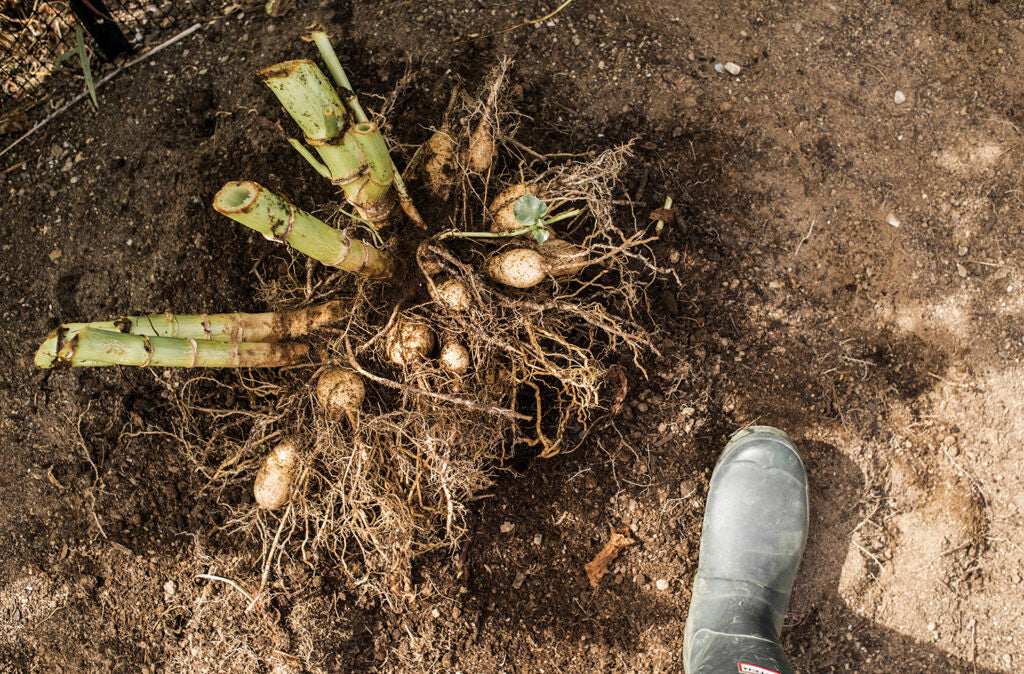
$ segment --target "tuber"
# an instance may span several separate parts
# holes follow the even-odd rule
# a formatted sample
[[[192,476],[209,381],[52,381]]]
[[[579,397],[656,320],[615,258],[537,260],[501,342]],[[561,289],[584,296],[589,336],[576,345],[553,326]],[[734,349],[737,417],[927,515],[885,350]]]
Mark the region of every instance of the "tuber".
[[[429,186],[435,195],[446,200],[454,183],[455,175],[455,142],[450,134],[443,130],[438,130],[427,140],[426,149],[429,155],[423,169]]]
[[[545,279],[547,263],[544,257],[537,251],[531,248],[514,248],[504,250],[491,256],[485,263],[485,273],[491,279],[504,285],[522,289],[531,288]]]
[[[589,263],[589,256],[586,250],[565,240],[552,237],[539,247],[541,254],[546,258],[546,272],[555,277],[571,276],[580,273]]]
[[[255,479],[253,490],[256,502],[262,509],[276,509],[281,507],[289,500],[297,450],[295,439],[286,439],[280,443],[268,454]]]
[[[334,367],[326,369],[321,375],[316,386],[316,395],[319,402],[330,416],[336,417],[352,413],[359,409],[365,396],[365,387],[362,377],[352,370]]]
[[[390,361],[397,365],[410,365],[422,360],[428,356],[435,346],[435,335],[428,325],[418,320],[406,318],[400,318],[392,327],[387,336],[386,343],[386,352]]]
[[[488,209],[494,219],[489,230],[495,233],[512,231],[523,228],[517,220],[514,211],[515,203],[523,196],[527,194],[537,195],[539,191],[539,186],[535,184],[518,183],[503,190],[492,200]]]
[[[479,174],[485,174],[490,167],[496,152],[496,147],[489,119],[484,116],[471,136],[464,160],[469,171]]]
[[[460,343],[455,341],[450,341],[445,343],[441,350],[440,357],[441,364],[444,369],[455,374],[463,374],[468,371],[470,363],[470,356],[467,348]]]
[[[472,302],[472,297],[469,290],[463,282],[457,279],[449,279],[439,284],[434,287],[434,299],[446,310],[456,313],[462,313],[468,310]]]

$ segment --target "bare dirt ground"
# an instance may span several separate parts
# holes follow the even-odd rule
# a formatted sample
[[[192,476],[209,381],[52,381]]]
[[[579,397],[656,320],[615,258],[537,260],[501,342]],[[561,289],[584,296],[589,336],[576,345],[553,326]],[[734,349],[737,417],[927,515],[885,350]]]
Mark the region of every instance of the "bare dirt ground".
[[[748,423],[769,423],[790,431],[804,452],[812,487],[812,532],[783,639],[799,672],[1017,672],[1024,664],[1024,472],[1024,271],[1019,260],[1024,228],[1024,6],[1005,0],[634,2],[576,0],[552,20],[479,39],[467,39],[544,15],[551,7],[541,2],[303,3],[280,20],[237,11],[116,80],[103,90],[98,114],[80,105],[3,160],[0,190],[4,362],[0,374],[0,671],[409,671],[518,672],[681,671],[682,636],[709,472],[729,433]],[[327,26],[365,94],[386,95],[407,68],[417,75],[392,116],[392,135],[413,146],[426,138],[457,81],[475,82],[504,54],[515,58],[516,105],[528,116],[520,139],[543,153],[596,150],[636,137],[639,152],[623,183],[644,210],[673,195],[681,215],[655,252],[683,280],[653,287],[652,323],[664,355],[630,371],[631,390],[624,413],[574,453],[543,461],[522,450],[495,490],[477,503],[465,545],[418,561],[419,601],[391,606],[369,603],[335,574],[286,565],[275,573],[275,620],[244,611],[259,549],[218,530],[226,506],[249,497],[244,493],[208,493],[166,430],[172,392],[188,374],[122,370],[39,373],[30,366],[33,349],[55,323],[148,311],[259,310],[255,284],[282,253],[211,212],[210,198],[227,179],[255,178],[310,204],[333,196],[283,142],[280,109],[252,75],[257,67],[310,52],[299,38],[314,21]],[[611,526],[632,529],[635,539],[597,589],[589,588],[582,567],[600,549]],[[735,77],[713,68],[729,60],[742,67]],[[201,572],[236,580],[240,586],[195,578]]]

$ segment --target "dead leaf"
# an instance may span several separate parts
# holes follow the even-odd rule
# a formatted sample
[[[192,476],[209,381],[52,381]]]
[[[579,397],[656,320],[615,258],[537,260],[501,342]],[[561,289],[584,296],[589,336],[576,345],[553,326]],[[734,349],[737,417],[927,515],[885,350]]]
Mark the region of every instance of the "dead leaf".
[[[591,587],[596,587],[603,576],[608,573],[610,565],[616,558],[621,550],[633,544],[634,540],[628,536],[619,533],[612,529],[609,540],[601,550],[590,562],[586,564],[585,568]]]

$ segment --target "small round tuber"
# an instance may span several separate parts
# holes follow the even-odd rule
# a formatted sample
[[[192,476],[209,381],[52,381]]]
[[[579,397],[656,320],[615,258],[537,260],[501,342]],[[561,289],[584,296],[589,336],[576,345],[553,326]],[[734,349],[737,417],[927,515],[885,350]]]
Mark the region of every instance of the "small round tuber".
[[[414,319],[400,318],[392,327],[387,336],[386,343],[386,352],[390,361],[397,365],[410,365],[422,360],[428,356],[435,346],[435,337],[433,332],[427,324]]]
[[[291,492],[291,485],[297,453],[297,442],[293,439],[286,439],[280,443],[268,454],[256,476],[253,489],[255,499],[259,507],[266,509],[277,509],[284,505],[289,499]]]
[[[470,356],[467,348],[460,343],[454,341],[450,341],[445,343],[441,350],[440,357],[440,361],[443,369],[455,374],[463,374],[468,371],[470,364]]]
[[[501,284],[521,289],[530,288],[542,282],[546,275],[546,260],[540,253],[531,248],[505,249],[491,256],[485,263],[485,273],[491,279]]]
[[[330,416],[340,416],[354,412],[360,408],[365,396],[365,387],[362,377],[352,370],[336,367],[327,369],[321,374],[316,386],[316,395],[318,400]]]
[[[539,186],[535,184],[520,183],[506,188],[493,199],[488,209],[494,219],[489,230],[495,233],[512,231],[522,228],[515,216],[514,209],[515,203],[523,196],[527,194],[539,195]]]
[[[469,146],[466,152],[464,160],[467,168],[472,172],[479,174],[485,174],[490,167],[496,152],[496,147],[489,119],[485,116],[481,120],[470,138]]]
[[[468,310],[472,302],[472,297],[469,290],[463,282],[457,279],[449,279],[435,286],[434,293],[434,299],[446,310],[457,313],[462,313]]]

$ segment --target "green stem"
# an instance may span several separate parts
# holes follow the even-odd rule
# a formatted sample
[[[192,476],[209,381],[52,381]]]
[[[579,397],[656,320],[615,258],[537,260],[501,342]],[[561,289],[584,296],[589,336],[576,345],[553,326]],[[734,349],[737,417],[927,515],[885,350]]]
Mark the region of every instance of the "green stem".
[[[346,102],[356,122],[367,122],[368,118],[361,106],[350,82],[326,33],[321,31],[313,31],[312,37],[331,75],[338,87],[346,92]]]
[[[288,61],[273,65],[260,71],[259,75],[280,101],[302,130],[306,137],[314,143],[334,138],[338,133],[337,123],[333,125],[335,132],[333,136],[329,133],[333,126],[325,118],[324,111],[327,106],[334,106],[334,110],[340,110],[344,104],[317,65],[308,59]]]
[[[546,226],[571,218],[579,215],[582,211],[582,209],[572,209],[546,219],[542,219],[542,223]]]
[[[514,230],[502,232],[467,232],[456,230],[450,230],[440,233],[437,238],[439,239],[456,238],[480,238],[485,239],[506,238],[513,237],[533,231],[536,227],[531,225]]]
[[[36,353],[35,364],[39,367],[49,367],[63,346],[78,333],[87,328],[154,337],[191,338],[202,340],[242,342],[279,342],[294,339],[344,316],[347,310],[342,302],[334,301],[291,311],[259,313],[231,313],[190,315],[167,313],[120,317],[116,320],[65,324],[52,331]]]
[[[438,235],[438,239],[455,238],[507,238],[514,237],[531,232],[538,228],[538,225],[530,225],[514,230],[502,232],[466,232],[455,230],[449,230]],[[542,220],[540,226],[544,227],[574,217],[582,212],[582,209],[572,209],[551,218]]]
[[[288,137],[288,141],[297,152],[323,177],[327,179],[332,179],[331,171],[322,163],[314,157],[304,145],[296,139]]]
[[[276,367],[298,363],[306,354],[307,346],[296,343],[260,343],[205,341],[189,338],[184,339],[127,334],[87,327],[71,337],[52,361],[39,367],[52,367],[63,364],[71,366],[88,367],[111,365],[174,367]]]
[[[293,147],[322,175],[341,187],[347,200],[368,220],[380,225],[386,223],[394,206],[394,189],[403,210],[418,227],[425,229],[426,225],[412,201],[376,124],[369,121],[325,32],[313,32],[313,38],[332,77],[345,96],[345,104],[355,123],[346,129],[342,123],[342,105],[337,93],[317,66],[306,60],[284,62],[260,71],[261,76],[303,131],[307,143],[313,146],[322,161],[315,160],[310,152],[296,141],[289,140]]]
[[[349,238],[346,232],[333,229],[325,223],[291,204],[287,199],[270,191],[251,181],[227,183],[215,196],[213,206],[219,212],[262,234],[265,238],[286,243],[299,252],[330,266],[372,277],[389,278],[394,273],[394,263],[390,256],[359,240]]]

